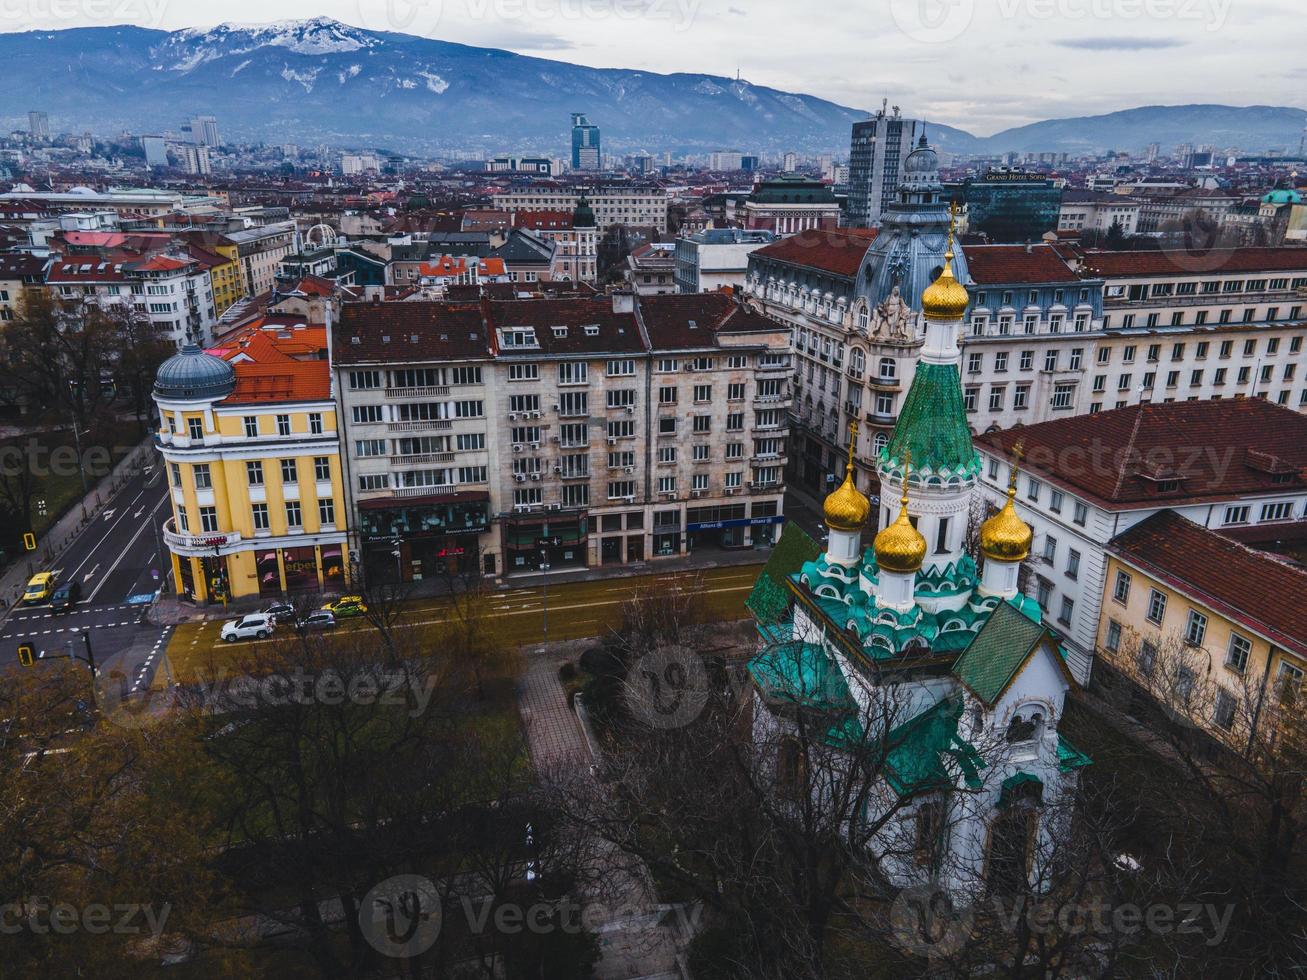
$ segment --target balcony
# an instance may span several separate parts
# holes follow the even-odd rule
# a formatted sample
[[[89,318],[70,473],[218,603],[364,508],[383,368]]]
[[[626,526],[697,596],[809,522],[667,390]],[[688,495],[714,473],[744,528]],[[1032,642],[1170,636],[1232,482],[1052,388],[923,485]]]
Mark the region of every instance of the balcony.
[[[444,397],[450,394],[450,386],[420,386],[416,387],[385,387],[385,397],[390,398],[411,398],[434,397]]]
[[[400,455],[391,455],[390,462],[394,465],[410,465],[453,462],[454,456],[452,452]]]
[[[239,543],[242,539],[241,533],[235,531],[223,532],[183,533],[175,531],[175,518],[170,518],[163,524],[163,536],[165,544],[169,550],[177,554],[191,556],[200,556],[213,555],[223,549]]]
[[[877,391],[890,392],[897,392],[901,390],[902,384],[899,378],[892,376],[869,376],[866,381],[867,386]]]
[[[442,485],[400,487],[389,491],[394,497],[399,498],[453,494],[456,490],[456,486],[452,484]]]
[[[439,430],[446,430],[452,427],[451,420],[446,419],[434,420],[394,421],[387,423],[387,430],[391,432],[415,432]]]

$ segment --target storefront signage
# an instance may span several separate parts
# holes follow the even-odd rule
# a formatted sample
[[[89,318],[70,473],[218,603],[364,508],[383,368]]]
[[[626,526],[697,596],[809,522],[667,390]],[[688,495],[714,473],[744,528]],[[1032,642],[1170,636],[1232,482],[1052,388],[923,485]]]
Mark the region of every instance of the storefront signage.
[[[781,524],[786,520],[785,515],[774,515],[765,517],[748,518],[711,522],[689,523],[686,527],[686,531],[694,531],[720,529],[735,527]]]

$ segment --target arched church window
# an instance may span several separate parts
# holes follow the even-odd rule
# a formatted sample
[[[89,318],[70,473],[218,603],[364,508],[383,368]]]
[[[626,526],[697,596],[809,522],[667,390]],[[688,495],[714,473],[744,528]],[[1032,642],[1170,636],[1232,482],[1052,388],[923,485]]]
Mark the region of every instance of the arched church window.
[[[865,368],[865,353],[857,347],[853,347],[850,351],[850,363],[849,367],[851,374],[855,377],[862,378]]]
[[[1006,742],[1015,745],[1037,741],[1042,737],[1044,720],[1044,709],[1036,704],[1018,708],[1014,713],[1010,721],[1006,734]]]

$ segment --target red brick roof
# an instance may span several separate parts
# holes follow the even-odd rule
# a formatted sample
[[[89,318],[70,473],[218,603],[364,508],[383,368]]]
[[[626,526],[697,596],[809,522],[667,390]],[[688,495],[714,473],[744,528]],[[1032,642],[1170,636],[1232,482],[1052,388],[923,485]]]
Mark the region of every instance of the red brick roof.
[[[1083,269],[1087,274],[1109,277],[1151,276],[1180,276],[1200,271],[1212,278],[1241,273],[1307,271],[1307,248],[1297,247],[1267,248],[1218,249],[1191,255],[1182,252],[1174,255],[1162,250],[1138,251],[1102,251],[1090,250],[1083,252]]]
[[[634,313],[614,313],[611,297],[600,296],[593,299],[535,299],[515,301],[488,301],[484,306],[489,312],[489,327],[504,329],[517,326],[534,326],[539,349],[522,350],[522,353],[568,354],[572,353],[641,352],[645,349]],[[567,328],[564,337],[555,336],[554,326]],[[500,356],[516,353],[512,348],[500,348],[497,352]],[[585,333],[586,326],[598,327],[598,333],[592,336]]]
[[[1015,284],[1074,283],[1080,279],[1051,246],[1040,244],[1028,248],[1024,245],[985,245],[964,247],[964,252],[970,274],[975,283],[981,286]]]
[[[1014,444],[1022,443],[1025,456],[1023,466],[1108,508],[1125,510],[1230,499],[1251,495],[1302,492],[1307,464],[1307,416],[1256,398],[1137,405],[1112,411],[1070,417],[975,437],[978,446],[1010,458]],[[1163,490],[1160,480],[1180,480],[1177,490]]]
[[[540,211],[519,211],[514,214],[514,224],[518,227],[522,227],[538,230],[542,229],[553,230],[569,230],[573,228],[574,215],[572,211],[564,210],[544,210]]]
[[[326,360],[311,361],[288,361],[276,363],[237,362],[233,365],[236,377],[235,388],[222,403],[230,405],[265,402],[326,401],[331,399],[330,366]]]
[[[805,231],[757,249],[752,255],[798,266],[814,268],[850,279],[855,278],[868,248],[877,233],[877,229],[847,229]]]
[[[1260,632],[1279,645],[1307,657],[1307,571],[1272,556],[1237,543],[1168,510],[1160,511],[1116,537],[1108,550],[1222,615]]]
[[[672,294],[643,297],[639,300],[641,315],[653,350],[666,350],[717,347],[717,332],[777,332],[785,330],[782,326],[736,304],[728,292],[715,292],[699,294]]]

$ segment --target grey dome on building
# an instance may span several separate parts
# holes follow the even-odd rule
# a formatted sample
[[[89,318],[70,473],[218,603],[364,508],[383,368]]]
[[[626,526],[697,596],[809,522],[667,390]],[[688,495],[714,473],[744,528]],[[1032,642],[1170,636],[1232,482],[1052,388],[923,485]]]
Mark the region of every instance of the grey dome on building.
[[[155,397],[168,400],[189,400],[220,399],[231,393],[235,386],[235,372],[231,365],[222,359],[207,353],[195,344],[188,344],[177,353],[163,362],[156,375],[153,391]]]
[[[915,310],[919,309],[921,293],[939,276],[942,269],[950,220],[948,195],[940,181],[938,153],[926,143],[925,134],[904,162],[904,175],[895,200],[885,205],[878,235],[865,253],[854,290],[873,309],[890,297],[896,287],[905,303]],[[963,249],[956,249],[952,267],[955,278],[964,285],[971,284]]]

